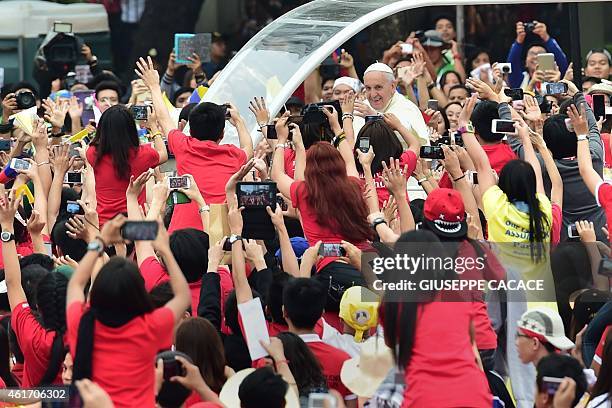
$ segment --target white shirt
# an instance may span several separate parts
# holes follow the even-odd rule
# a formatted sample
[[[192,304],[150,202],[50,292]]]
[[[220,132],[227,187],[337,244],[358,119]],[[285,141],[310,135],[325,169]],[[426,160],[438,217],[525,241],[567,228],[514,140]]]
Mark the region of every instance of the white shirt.
[[[612,407],[612,403],[609,398],[609,394],[605,393],[595,398],[588,403],[586,408],[610,408]]]
[[[384,109],[378,112],[382,114],[387,113],[392,113],[401,121],[402,125],[408,129],[416,136],[421,139],[421,145],[429,145],[429,133],[421,112],[418,106],[402,95],[396,92]],[[365,119],[357,116],[355,116],[353,123],[354,131],[356,137],[365,123]],[[395,132],[405,150],[407,147],[406,142],[397,132]],[[366,99],[365,103],[369,106],[371,106]]]

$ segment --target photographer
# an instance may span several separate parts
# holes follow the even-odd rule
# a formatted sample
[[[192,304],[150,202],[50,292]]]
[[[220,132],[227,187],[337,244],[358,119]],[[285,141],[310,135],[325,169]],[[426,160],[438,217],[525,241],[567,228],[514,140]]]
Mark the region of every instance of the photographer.
[[[535,21],[528,23],[516,22],[516,39],[511,48],[506,61],[512,64],[512,73],[509,74],[508,81],[511,88],[521,88],[525,89],[536,74],[539,82],[556,82],[552,80],[553,72],[547,72],[537,71],[537,55],[544,53],[553,53],[560,72],[562,77],[568,67],[568,61],[566,56],[555,39],[548,34],[546,25],[542,22]],[[527,36],[530,32],[532,37],[537,37],[537,41],[530,40]]]

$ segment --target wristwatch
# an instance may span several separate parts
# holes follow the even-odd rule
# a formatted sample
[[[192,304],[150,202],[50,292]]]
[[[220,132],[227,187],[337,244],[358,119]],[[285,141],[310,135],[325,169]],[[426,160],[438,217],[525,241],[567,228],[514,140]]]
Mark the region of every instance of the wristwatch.
[[[203,206],[199,208],[199,213],[202,214],[204,212],[210,211],[210,209],[209,205],[203,205]]]
[[[240,235],[233,234],[231,234],[228,240],[231,246],[235,242],[243,240],[242,239],[242,237]]]
[[[577,141],[583,141],[588,140],[588,139],[587,135],[578,135],[577,137]]]
[[[15,235],[13,233],[6,231],[4,231],[0,233],[0,240],[3,242],[7,243],[15,239]]]
[[[104,251],[104,246],[101,241],[100,239],[96,239],[92,241],[87,245],[87,250],[97,252],[100,256]]]
[[[377,226],[384,223],[385,224],[387,223],[385,219],[383,217],[379,217],[375,219],[374,219],[371,225],[373,229],[376,229]]]
[[[462,134],[467,133],[472,133],[472,135],[475,131],[473,124],[470,122],[468,122],[467,125],[461,127],[457,129],[458,132]]]

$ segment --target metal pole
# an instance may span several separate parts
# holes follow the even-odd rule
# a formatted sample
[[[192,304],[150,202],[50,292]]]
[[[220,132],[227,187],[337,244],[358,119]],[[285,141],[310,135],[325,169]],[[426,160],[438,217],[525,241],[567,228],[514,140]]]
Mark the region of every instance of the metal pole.
[[[569,17],[569,32],[572,33],[570,42],[571,58],[573,65],[574,82],[578,89],[582,89],[582,65],[581,54],[580,33],[578,9],[578,4],[574,2],[572,3],[568,3],[567,6]]]
[[[465,54],[464,44],[465,32],[464,21],[465,23],[464,10],[464,5],[456,5],[456,20],[455,24],[456,36],[456,40],[463,54]]]

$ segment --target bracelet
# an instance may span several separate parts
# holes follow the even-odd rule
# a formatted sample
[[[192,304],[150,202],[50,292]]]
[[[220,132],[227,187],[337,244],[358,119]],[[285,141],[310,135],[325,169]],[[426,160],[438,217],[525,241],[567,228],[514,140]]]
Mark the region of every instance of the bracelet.
[[[210,210],[210,209],[209,205],[204,205],[198,209],[200,215],[201,214],[204,212],[209,212]]]
[[[265,122],[260,122],[262,123],[258,123],[258,125],[260,128],[261,130],[263,127],[267,127],[269,125]]]
[[[50,163],[49,161],[45,161],[47,162],[37,163],[38,168],[39,167],[45,165],[51,164]]]
[[[586,141],[588,140],[588,136],[586,135],[578,135],[577,137],[577,141]]]
[[[283,364],[284,363],[288,365],[289,364],[289,360],[285,359],[283,360],[281,360],[275,361],[275,365]]]
[[[342,120],[344,121],[345,119],[349,119],[353,120],[354,118],[354,114],[350,113],[346,113],[342,114]]]
[[[63,136],[64,134],[65,136],[65,132],[60,132],[58,133],[51,133],[50,137],[53,138],[59,138]]]
[[[455,179],[453,179],[453,182],[455,182],[459,181],[467,176],[466,175],[465,172],[463,175]]]
[[[288,147],[287,143],[278,143],[277,145],[276,143],[275,150],[280,147],[281,148],[286,148]]]
[[[332,139],[332,145],[337,148],[342,141],[346,139],[344,132],[342,132],[342,133]]]
[[[154,133],[149,137],[152,139],[158,136],[162,137],[162,132],[158,131]]]
[[[420,185],[425,182],[427,182],[428,178],[426,177],[425,177],[421,179],[416,180],[418,181],[416,182]]]

